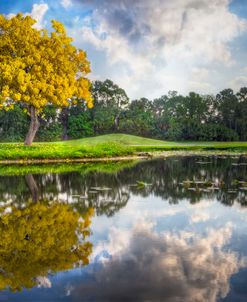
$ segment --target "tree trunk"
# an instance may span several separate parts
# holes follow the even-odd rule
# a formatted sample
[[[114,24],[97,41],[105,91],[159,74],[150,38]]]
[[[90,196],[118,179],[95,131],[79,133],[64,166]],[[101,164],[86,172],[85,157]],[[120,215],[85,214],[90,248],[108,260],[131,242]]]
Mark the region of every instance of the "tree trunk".
[[[31,145],[33,141],[37,131],[39,128],[40,124],[36,110],[36,108],[35,107],[31,105],[29,111],[30,113],[31,121],[28,133],[27,133],[25,141],[25,145],[29,146]]]
[[[66,107],[65,106],[62,110],[61,115],[61,119],[63,127],[62,141],[63,140],[68,140],[68,119],[69,109]]]
[[[115,118],[114,121],[114,127],[117,132],[119,129],[119,123],[120,113],[118,113]]]
[[[37,202],[39,198],[39,192],[38,187],[34,178],[32,174],[27,174],[26,176],[25,174],[25,179],[32,196],[32,200],[33,202]]]

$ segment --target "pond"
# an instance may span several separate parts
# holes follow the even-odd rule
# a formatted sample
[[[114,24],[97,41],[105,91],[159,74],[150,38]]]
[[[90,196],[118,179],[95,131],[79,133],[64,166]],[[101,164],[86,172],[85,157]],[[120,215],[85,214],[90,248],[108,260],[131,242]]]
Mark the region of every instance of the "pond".
[[[0,301],[95,301],[99,302],[110,301],[166,301],[170,302],[247,301],[247,158],[234,156],[184,156],[138,162],[92,165],[84,164],[68,166],[0,166],[0,176]]]

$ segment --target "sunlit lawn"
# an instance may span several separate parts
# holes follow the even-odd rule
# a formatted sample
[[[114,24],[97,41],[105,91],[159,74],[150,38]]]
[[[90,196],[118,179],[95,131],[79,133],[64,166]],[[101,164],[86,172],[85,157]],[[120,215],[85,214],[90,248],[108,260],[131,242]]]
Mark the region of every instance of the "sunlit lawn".
[[[157,147],[166,148],[174,148],[178,147],[179,148],[183,147],[188,148],[188,147],[219,148],[234,148],[243,147],[247,148],[247,142],[194,142],[196,141],[188,142],[189,141],[183,142],[176,142],[159,140],[130,135],[124,134],[109,134],[105,135],[102,135],[90,138],[86,138],[75,140],[68,141],[64,142],[59,142],[59,144],[80,145],[95,145],[101,143],[108,143],[110,142],[123,144],[129,146]]]
[[[174,142],[158,140],[123,134],[110,134],[89,138],[85,138],[77,140],[73,140],[60,142],[38,143],[34,143],[30,148],[20,143],[4,143],[0,144],[0,160],[43,159],[60,159],[83,158],[91,158],[114,157],[119,156],[132,155],[138,152],[154,151],[159,150],[163,151],[170,150],[243,150],[247,150],[247,142]]]

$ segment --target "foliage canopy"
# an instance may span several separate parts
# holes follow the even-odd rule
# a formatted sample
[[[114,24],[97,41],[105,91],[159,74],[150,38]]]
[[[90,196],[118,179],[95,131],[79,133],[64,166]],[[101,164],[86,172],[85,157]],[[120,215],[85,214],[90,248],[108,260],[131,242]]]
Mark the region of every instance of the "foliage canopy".
[[[52,25],[53,31],[39,30],[34,27],[35,21],[29,16],[25,16],[18,14],[9,20],[0,14],[0,107],[7,110],[12,107],[17,102],[24,103],[31,116],[31,120],[34,125],[34,133],[33,137],[27,144],[31,144],[39,125],[36,116],[42,111],[45,106],[52,104],[58,107],[69,106],[69,99],[76,97],[84,99],[89,107],[93,106],[90,88],[90,81],[85,77],[90,71],[90,65],[85,52],[72,45],[72,38],[67,36],[63,24],[53,20]]]

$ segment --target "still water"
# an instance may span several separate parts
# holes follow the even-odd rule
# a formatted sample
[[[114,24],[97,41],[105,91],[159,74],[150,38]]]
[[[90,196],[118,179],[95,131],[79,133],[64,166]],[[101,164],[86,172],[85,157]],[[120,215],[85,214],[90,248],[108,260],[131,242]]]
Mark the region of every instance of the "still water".
[[[174,157],[135,163],[111,164],[106,167],[94,165],[74,166],[76,172],[47,173],[50,167],[23,169],[6,166],[0,168],[0,260],[0,301],[87,301],[108,302],[119,301],[182,302],[247,301],[247,157],[212,157]]]

